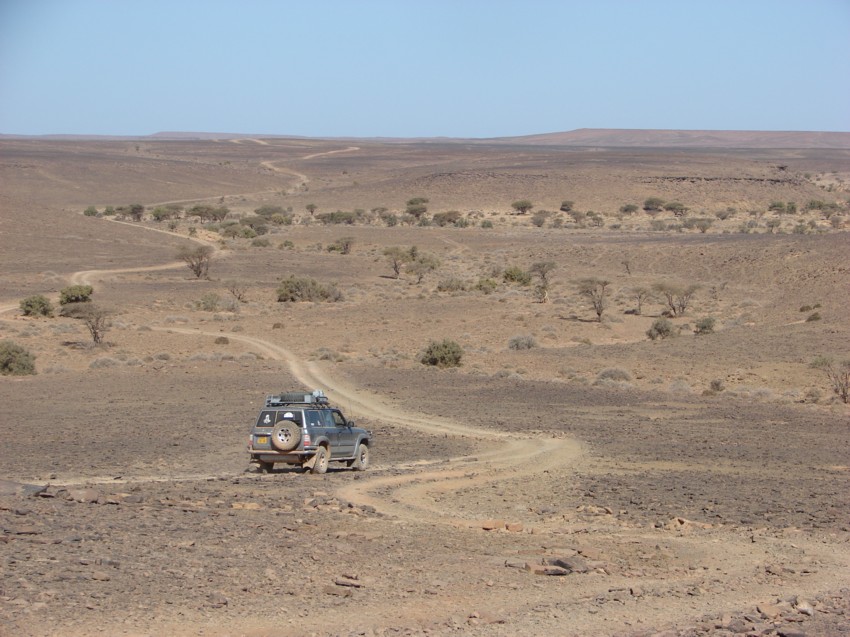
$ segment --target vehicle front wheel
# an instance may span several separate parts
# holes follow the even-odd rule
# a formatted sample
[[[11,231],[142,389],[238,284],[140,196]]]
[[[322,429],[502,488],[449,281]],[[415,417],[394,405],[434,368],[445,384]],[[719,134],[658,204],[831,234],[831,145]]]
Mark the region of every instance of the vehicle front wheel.
[[[355,458],[347,462],[349,467],[356,471],[363,471],[369,466],[369,446],[362,442],[358,447]]]
[[[329,456],[327,448],[321,445],[316,451],[314,464],[310,470],[312,474],[323,474],[327,471],[329,463]]]

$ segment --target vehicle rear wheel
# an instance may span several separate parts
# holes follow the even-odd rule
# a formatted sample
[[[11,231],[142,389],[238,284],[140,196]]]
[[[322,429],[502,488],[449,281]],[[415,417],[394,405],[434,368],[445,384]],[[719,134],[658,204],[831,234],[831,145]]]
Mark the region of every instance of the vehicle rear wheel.
[[[369,466],[369,448],[367,444],[362,443],[358,446],[355,458],[347,462],[349,467],[356,471],[363,471]]]
[[[289,420],[282,420],[274,428],[271,435],[271,443],[278,451],[290,451],[296,448],[300,442],[301,438],[301,430],[296,422]]]
[[[323,446],[319,446],[316,451],[314,464],[310,470],[312,474],[323,474],[327,471],[329,463],[329,457],[327,448]]]

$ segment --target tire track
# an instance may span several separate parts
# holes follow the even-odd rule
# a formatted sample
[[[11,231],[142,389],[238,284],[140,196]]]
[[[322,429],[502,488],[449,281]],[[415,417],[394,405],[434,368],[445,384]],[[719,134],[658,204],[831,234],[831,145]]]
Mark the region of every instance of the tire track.
[[[432,470],[418,470],[422,465],[407,465],[405,474],[362,479],[337,490],[338,497],[355,504],[372,506],[383,513],[414,522],[430,521],[459,526],[475,526],[476,522],[447,510],[445,503],[437,504],[436,498],[456,491],[499,481],[523,479],[545,471],[569,470],[582,455],[581,446],[573,440],[562,438],[519,437],[515,434],[485,429],[442,418],[407,412],[389,404],[379,397],[352,387],[344,381],[334,378],[316,363],[302,360],[280,345],[252,336],[233,334],[228,338],[246,343],[268,358],[286,363],[294,377],[306,387],[321,387],[335,403],[349,405],[361,415],[431,434],[473,438],[490,444],[489,449],[476,455],[449,459],[443,468]],[[162,327],[155,330],[193,336],[217,337],[221,333],[188,328]]]

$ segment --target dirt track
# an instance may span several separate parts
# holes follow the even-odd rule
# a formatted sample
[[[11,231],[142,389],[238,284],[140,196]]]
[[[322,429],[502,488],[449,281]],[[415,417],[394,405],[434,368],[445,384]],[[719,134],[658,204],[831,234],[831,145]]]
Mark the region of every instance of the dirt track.
[[[72,322],[16,318],[12,299],[1,306],[3,331],[39,349],[40,375],[0,381],[2,468],[0,486],[0,634],[19,635],[502,635],[691,636],[743,634],[829,636],[850,633],[850,439],[846,408],[825,402],[760,401],[743,392],[717,395],[667,391],[668,378],[700,388],[717,376],[729,383],[808,377],[806,361],[814,352],[843,350],[846,326],[835,320],[845,244],[831,236],[766,239],[762,236],[573,237],[566,251],[562,231],[350,228],[361,248],[345,259],[322,251],[339,231],[313,226],[286,229],[297,250],[256,251],[239,244],[215,261],[218,276],[251,280],[255,299],[272,290],[277,272],[295,272],[340,279],[350,300],[331,308],[307,303],[287,309],[253,299],[238,315],[200,313],[191,301],[221,288],[219,281],[187,281],[168,249],[145,243],[127,263],[124,244],[110,244],[111,234],[174,242],[173,233],[143,233],[138,225],[83,218],[77,210],[67,225],[104,233],[93,261],[69,254],[79,271],[62,280],[96,285],[96,295],[122,308],[105,349],[84,347]],[[378,255],[389,244],[417,245],[440,253],[451,275],[476,278],[500,262],[556,258],[566,277],[589,267],[616,277],[625,255],[644,278],[673,270],[717,287],[699,310],[728,318],[730,326],[709,339],[687,337],[647,346],[643,316],[596,324],[567,298],[568,280],[559,281],[550,306],[529,303],[526,293],[511,289],[495,296],[441,295],[388,277]],[[269,475],[247,472],[246,433],[264,395],[298,386],[323,387],[347,413],[375,432],[374,466],[364,475],[337,469],[318,477],[284,469]],[[327,210],[330,194],[354,181],[389,189],[387,174],[359,169],[370,149],[295,146],[224,143],[236,156],[209,144],[185,163],[201,175],[213,170],[236,183],[226,195],[250,208],[281,187],[266,174],[280,164],[316,158],[316,176],[294,171]],[[409,147],[375,154],[401,175],[395,198],[418,193],[432,180],[451,185],[476,175],[486,183],[503,178],[442,147],[423,160]],[[463,340],[471,361],[459,371],[433,371],[412,363],[416,341],[448,334]],[[632,369],[635,385],[591,384],[598,370],[615,364]],[[504,343],[519,330],[549,341],[529,352],[506,351]],[[798,305],[822,300],[823,324],[799,321]],[[168,183],[157,198],[219,191],[192,181],[186,193]],[[178,150],[170,147],[163,176],[184,168]],[[243,145],[264,153],[260,160],[234,166]],[[130,159],[113,148],[100,170]],[[423,174],[424,166],[460,168],[456,173]],[[337,350],[338,360],[322,360],[320,348]],[[600,190],[591,178],[578,189]],[[667,159],[652,153],[651,169]],[[24,282],[42,281],[39,269]]]

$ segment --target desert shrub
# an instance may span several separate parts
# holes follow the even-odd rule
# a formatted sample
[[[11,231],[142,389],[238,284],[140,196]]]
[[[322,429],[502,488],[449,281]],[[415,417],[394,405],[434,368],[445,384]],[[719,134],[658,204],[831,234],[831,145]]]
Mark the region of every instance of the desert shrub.
[[[530,211],[534,206],[534,205],[530,200],[526,199],[523,199],[512,202],[511,206],[516,212],[520,214],[524,214]]]
[[[643,207],[644,210],[648,212],[659,212],[664,205],[664,200],[657,197],[650,197],[645,200]]]
[[[818,312],[814,312],[806,318],[806,322],[810,322],[817,321],[821,320],[821,316]]]
[[[269,219],[276,215],[285,215],[286,212],[282,206],[276,205],[264,205],[254,210],[255,215]]]
[[[255,238],[251,243],[251,247],[270,247],[271,243],[269,239],[263,238]]]
[[[459,292],[466,291],[468,285],[462,280],[455,277],[449,277],[451,278],[444,279],[438,282],[436,290],[442,292]]]
[[[665,318],[660,318],[655,320],[650,328],[646,332],[647,336],[652,340],[667,338],[674,335],[674,327],[671,321]]]
[[[218,294],[211,292],[206,294],[199,300],[195,302],[196,309],[211,312],[216,312],[219,308],[220,298]]]
[[[329,348],[323,347],[314,352],[314,357],[319,360],[323,360],[335,362],[342,362],[346,360],[343,355]]]
[[[574,202],[570,200],[563,200],[558,210],[568,213],[572,211],[574,206]]]
[[[462,216],[460,212],[455,210],[437,213],[433,214],[433,223],[441,227],[449,225],[455,225],[460,220]]]
[[[626,370],[621,368],[607,368],[600,371],[597,375],[597,381],[604,381],[606,380],[620,382],[626,382],[631,381],[632,377],[630,373]]]
[[[281,249],[291,249],[295,247],[294,243],[290,240],[286,240],[279,244],[278,248]]]
[[[483,228],[490,229],[494,227],[493,222],[490,220],[485,220],[481,222],[481,228]]]
[[[343,296],[334,284],[324,284],[308,277],[296,277],[292,275],[286,279],[283,279],[277,291],[277,302],[290,302],[313,301],[337,302],[342,300]]]
[[[694,332],[698,335],[704,335],[713,333],[715,328],[716,320],[712,317],[704,317],[696,322],[695,328]]]
[[[60,291],[60,304],[65,305],[73,303],[89,302],[94,289],[89,285],[74,285],[65,288]]]
[[[814,308],[810,305],[804,305],[799,308],[800,313],[801,312],[811,312]]]
[[[88,206],[85,210],[83,214],[86,216],[97,216],[98,212],[97,208],[93,206]]]
[[[850,360],[846,360],[840,363],[836,363],[831,359],[827,357],[817,357],[811,364],[812,368],[821,370],[826,373],[833,390],[845,404],[850,403]]]
[[[513,265],[506,268],[503,274],[503,280],[508,283],[514,283],[525,286],[529,285],[532,279],[532,275],[518,266]]]
[[[322,213],[316,216],[317,220],[326,225],[334,225],[343,224],[352,225],[357,221],[358,216],[355,212],[343,211],[334,211],[336,212]]]
[[[5,375],[14,375],[16,376],[36,374],[35,365],[35,357],[26,349],[10,340],[0,341],[0,374]]]
[[[630,215],[636,213],[640,208],[635,204],[625,204],[619,208],[619,213]]]
[[[220,336],[215,339],[214,343],[220,345],[226,345],[230,343],[230,341],[228,337],[224,336]]]
[[[398,215],[394,213],[385,211],[379,214],[380,219],[389,227],[394,227],[398,225],[399,221]]]
[[[41,316],[50,317],[53,313],[53,308],[52,304],[47,298],[42,295],[35,295],[26,298],[20,302],[20,309],[25,316]]]
[[[496,281],[490,278],[482,278],[476,283],[475,288],[476,290],[481,292],[486,295],[492,294],[497,288],[498,284]]]
[[[519,335],[521,336],[516,336],[510,339],[508,343],[508,348],[516,351],[533,349],[538,345],[535,338],[531,335]]]
[[[350,254],[354,239],[353,237],[346,236],[338,239],[327,247],[327,252],[338,252],[341,254],[346,255]]]
[[[433,341],[429,344],[421,355],[419,360],[422,364],[440,367],[441,368],[456,367],[460,367],[463,354],[463,350],[459,344],[452,340],[446,339],[442,341]]]
[[[725,390],[725,386],[722,379],[715,379],[711,381],[710,386],[711,391],[716,392],[714,393],[719,393]]]

